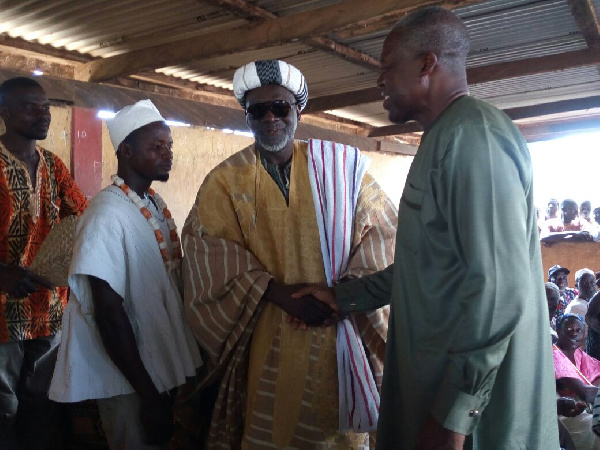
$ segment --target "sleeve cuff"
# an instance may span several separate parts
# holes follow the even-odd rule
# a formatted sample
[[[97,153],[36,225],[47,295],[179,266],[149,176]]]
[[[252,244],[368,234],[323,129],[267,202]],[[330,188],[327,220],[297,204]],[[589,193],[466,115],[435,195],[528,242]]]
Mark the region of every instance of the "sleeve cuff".
[[[453,386],[446,380],[444,380],[433,404],[431,413],[437,422],[447,429],[461,434],[468,435],[474,431],[489,400],[465,393]]]
[[[370,297],[365,295],[363,287],[360,279],[357,279],[338,284],[334,288],[337,304],[341,312],[346,313],[353,313],[377,309],[379,306],[371,306],[372,300]]]

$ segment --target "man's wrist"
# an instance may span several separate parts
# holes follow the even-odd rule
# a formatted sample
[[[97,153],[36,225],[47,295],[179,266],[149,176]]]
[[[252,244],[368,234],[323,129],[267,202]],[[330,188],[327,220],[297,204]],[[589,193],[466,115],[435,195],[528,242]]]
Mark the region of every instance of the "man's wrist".
[[[262,297],[262,299],[266,301],[274,304],[279,305],[281,297],[282,296],[278,295],[279,284],[272,278],[269,282],[265,291]]]

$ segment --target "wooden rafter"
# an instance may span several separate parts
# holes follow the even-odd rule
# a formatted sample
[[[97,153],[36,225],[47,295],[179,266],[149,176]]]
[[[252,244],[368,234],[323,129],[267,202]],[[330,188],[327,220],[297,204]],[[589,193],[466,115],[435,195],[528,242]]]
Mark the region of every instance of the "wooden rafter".
[[[306,44],[320,49],[371,70],[375,70],[379,69],[380,65],[378,60],[367,54],[324,37],[314,37],[306,41]],[[276,20],[279,17],[265,9],[242,0],[198,0],[200,2],[224,9],[232,14],[250,21]]]
[[[375,2],[367,2],[363,0],[348,0],[344,2],[311,10],[288,16],[262,22],[254,25],[234,28],[204,35],[200,38],[194,37],[143,49],[91,62],[83,65],[76,73],[76,78],[85,81],[101,81],[119,76],[128,75],[146,69],[153,69],[182,63],[186,61],[199,60],[302,41],[335,31],[364,20],[394,11],[411,11],[421,6],[446,3],[441,1],[429,0],[379,0]],[[481,2],[483,0],[454,0],[453,5],[458,7]]]
[[[600,130],[600,115],[583,117],[565,120],[537,123],[519,124],[519,127],[528,142],[554,139],[571,134],[586,132],[596,131]]]
[[[190,92],[154,85],[137,80],[121,79],[114,79],[112,85],[106,84],[86,83],[77,81],[43,76],[39,80],[53,103],[64,103],[87,108],[117,110],[136,101],[150,98],[167,118],[185,121],[197,126],[203,126],[220,129],[227,128],[243,130],[246,126],[243,110],[237,105],[233,108],[198,102]],[[377,151],[379,147],[378,141],[364,136],[364,128],[332,121],[326,116],[319,116],[310,120],[304,116],[299,124],[296,136],[300,139],[317,138],[339,142],[358,147],[365,150]],[[0,68],[0,82],[12,77],[24,75],[22,72]],[[414,150],[409,146],[398,143],[385,150],[400,153],[410,153]]]
[[[569,6],[579,29],[589,47],[600,47],[600,26],[593,2],[590,0],[566,0]]]
[[[536,117],[560,114],[576,111],[584,111],[597,108],[600,108],[600,96],[593,96],[584,98],[565,100],[534,105],[530,106],[505,109],[504,112],[513,120],[517,120],[530,119]],[[410,133],[423,130],[416,122],[410,122],[405,124],[384,126],[376,128],[369,133],[368,137],[380,137]]]
[[[389,30],[406,14],[406,11],[399,10],[401,11],[393,11],[389,13],[358,22],[357,23],[335,32],[330,35],[333,39],[342,40],[366,36]]]
[[[403,124],[398,124],[385,126],[376,128],[369,133],[369,137],[382,137],[389,136],[406,134],[411,133],[422,131],[422,127],[418,123],[414,122],[410,122]]]
[[[600,52],[593,49],[585,49],[563,53],[494,64],[472,68],[467,70],[468,81],[470,85],[498,80],[568,69],[578,67],[600,64]],[[309,113],[343,108],[382,100],[381,90],[374,87],[360,90],[310,99],[305,111]]]
[[[74,65],[62,64],[39,57],[28,56],[21,53],[7,50],[0,46],[0,67],[19,71],[30,74],[36,70],[40,70],[43,74],[61,78],[73,78],[74,72]]]

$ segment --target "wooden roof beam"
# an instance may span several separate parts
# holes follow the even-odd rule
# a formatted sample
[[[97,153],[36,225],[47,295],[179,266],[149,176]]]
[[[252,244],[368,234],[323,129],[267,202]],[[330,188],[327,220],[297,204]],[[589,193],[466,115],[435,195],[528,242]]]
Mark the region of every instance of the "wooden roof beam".
[[[578,67],[600,64],[600,52],[593,49],[584,49],[563,53],[494,64],[467,69],[467,77],[470,85],[499,80],[562,70]],[[304,112],[309,113],[338,109],[382,100],[381,90],[376,87],[361,90],[310,99]]]
[[[554,139],[568,135],[585,132],[595,132],[600,131],[600,115],[586,117],[548,122],[537,123],[519,124],[519,128],[528,142],[548,140]]]
[[[375,2],[366,2],[362,0],[347,0],[341,3],[327,6],[272,20],[265,21],[254,25],[224,30],[197,37],[184,39],[93,61],[85,64],[76,71],[76,78],[83,81],[101,81],[115,77],[127,75],[144,70],[180,64],[186,61],[199,60],[236,53],[281,45],[305,40],[326,34],[370,18],[394,11],[408,12],[425,5],[441,4],[446,2],[433,0],[379,0]],[[462,6],[481,2],[483,0],[454,0],[453,5]]]
[[[4,69],[14,70],[27,73],[31,75],[35,70],[40,70],[45,75],[63,78],[72,79],[74,75],[74,66],[69,64],[59,63],[39,57],[33,57],[18,52],[8,51],[0,46],[0,66]]]
[[[340,56],[347,60],[370,70],[379,70],[380,64],[378,60],[365,53],[339,43],[331,39],[323,37],[315,37],[307,40],[306,44],[332,54],[336,56]],[[242,0],[198,0],[201,2],[212,6],[221,8],[237,16],[245,19],[249,21],[275,20],[279,17],[265,9]]]
[[[350,25],[334,32],[328,35],[333,39],[343,40],[370,35],[380,32],[389,30],[408,12],[404,8],[393,11],[366,19]],[[480,1],[472,1],[449,0],[440,2],[430,2],[426,5],[436,3],[446,8],[451,9],[467,6],[482,2]],[[425,1],[422,6],[426,6]]]
[[[567,2],[579,29],[589,47],[594,48],[598,48],[600,45],[600,27],[594,5],[592,0],[567,0]]]
[[[507,109],[503,111],[513,120],[520,120],[537,117],[576,111],[584,111],[595,108],[600,108],[600,96],[592,96],[585,98],[564,100],[522,107]],[[421,131],[423,129],[415,122],[409,122],[405,124],[392,125],[376,128],[369,133],[368,137],[381,137]]]

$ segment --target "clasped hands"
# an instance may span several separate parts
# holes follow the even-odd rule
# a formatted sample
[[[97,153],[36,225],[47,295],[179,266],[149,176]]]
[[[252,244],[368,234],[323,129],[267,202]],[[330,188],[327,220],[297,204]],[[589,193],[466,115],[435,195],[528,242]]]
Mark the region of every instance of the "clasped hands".
[[[54,289],[53,284],[44,278],[32,272],[28,269],[23,267],[10,265],[0,264],[0,291],[3,291],[15,298],[21,298],[26,297],[35,292],[41,287],[48,289]]]
[[[264,300],[271,302],[283,309],[287,314],[287,321],[294,328],[306,329],[311,326],[328,326],[333,324],[340,320],[339,310],[337,306],[334,292],[332,288],[319,284],[301,284],[285,285],[271,280],[263,297]]]

